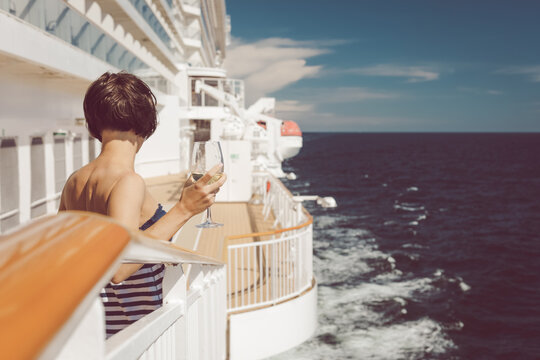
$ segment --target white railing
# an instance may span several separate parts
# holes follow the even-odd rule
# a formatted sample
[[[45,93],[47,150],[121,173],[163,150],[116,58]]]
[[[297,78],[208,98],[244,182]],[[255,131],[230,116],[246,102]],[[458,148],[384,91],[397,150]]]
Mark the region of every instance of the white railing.
[[[284,232],[278,235],[273,235],[271,240],[228,246],[228,313],[275,304],[297,296],[312,286],[312,225],[308,224],[303,228]]]
[[[76,309],[56,333],[46,336],[52,339],[41,353],[41,358],[67,359],[207,359],[227,359],[226,269],[224,264],[217,261],[177,247],[168,242],[147,238],[140,232],[131,232],[127,235],[131,240],[121,255],[122,261],[129,263],[164,263],[166,267],[163,283],[163,306],[130,325],[106,340],[105,335],[104,307],[100,299],[100,289],[108,282],[117,266],[120,257],[107,270],[78,304]],[[70,238],[81,238],[83,230],[64,230],[57,224],[82,224],[95,229],[85,241],[89,243],[105,232],[100,230],[112,222],[108,219],[100,221],[87,213],[62,213],[22,229],[26,243],[36,244],[36,232],[45,236],[56,233],[60,240],[49,240],[54,246],[61,241],[69,242]],[[123,241],[119,234],[106,241],[110,243],[114,240]],[[79,250],[75,249],[66,255],[58,254],[62,260]],[[38,243],[46,241],[37,236]],[[17,232],[13,237],[23,238]],[[86,254],[91,258],[97,254]]]
[[[194,278],[190,277],[189,291],[185,291],[187,277],[180,266],[167,269],[164,280],[164,294],[167,290],[166,283],[173,286],[165,297],[163,306],[157,310],[129,326],[106,341],[106,360],[119,359],[226,359],[226,329],[225,266],[217,266],[194,264],[188,273],[196,274]]]
[[[275,218],[274,226],[280,224],[281,228],[273,231],[227,237],[226,241],[250,238],[252,242],[228,245],[227,255],[228,313],[272,305],[299,295],[312,286],[313,273],[312,268],[312,222],[311,218],[299,203],[294,201],[292,195],[279,180],[272,176],[267,174],[257,177],[258,187],[256,193],[263,196],[263,214],[266,218],[273,211]]]
[[[307,220],[306,212],[301,205],[301,202],[294,200],[293,196],[287,188],[278,179],[268,173],[264,178],[264,182],[262,189],[257,190],[258,193],[263,193],[263,213],[266,220],[272,211],[275,217],[274,224],[276,228],[278,224],[283,228],[291,227],[299,224]]]

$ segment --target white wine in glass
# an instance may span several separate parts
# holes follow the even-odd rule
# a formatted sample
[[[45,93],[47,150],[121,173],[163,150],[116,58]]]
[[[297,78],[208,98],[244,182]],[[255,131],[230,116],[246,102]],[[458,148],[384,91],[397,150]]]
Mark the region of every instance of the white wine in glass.
[[[191,169],[191,175],[196,182],[207,172],[215,166],[219,164],[223,165],[223,157],[220,144],[218,141],[208,141],[204,142],[195,142],[193,146],[193,150],[190,169]],[[207,216],[206,221],[195,226],[202,228],[213,228],[223,226],[223,224],[217,223],[212,221],[210,206],[207,210]],[[219,180],[222,176],[224,170],[222,166],[218,173],[213,176],[207,184],[211,184]]]

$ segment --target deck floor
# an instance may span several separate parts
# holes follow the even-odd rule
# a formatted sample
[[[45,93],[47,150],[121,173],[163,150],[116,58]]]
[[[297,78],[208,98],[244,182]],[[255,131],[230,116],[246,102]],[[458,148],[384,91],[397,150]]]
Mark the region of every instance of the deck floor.
[[[215,222],[223,223],[225,225],[218,228],[202,229],[196,228],[195,225],[205,220],[206,214],[202,214],[195,216],[183,226],[175,240],[176,244],[204,255],[218,259],[228,264],[227,245],[255,242],[268,239],[257,237],[249,237],[225,242],[226,236],[264,232],[274,230],[274,217],[272,213],[265,219],[262,212],[262,205],[256,205],[245,203],[216,203],[211,207],[212,217]],[[266,264],[272,260],[270,248],[258,247],[251,250],[250,257],[251,261],[247,262],[248,256],[247,249],[236,252],[234,261],[237,265],[228,269],[230,279],[239,279],[235,281],[229,281],[228,287],[231,304],[247,304],[256,301],[265,301],[269,298],[271,291],[280,291],[284,289],[270,289],[271,278],[266,269]],[[185,173],[145,179],[150,193],[163,205],[166,210],[170,209],[180,197],[182,187],[186,179]],[[286,276],[286,271],[280,271],[279,276]],[[287,249],[283,249],[281,255],[287,255]]]

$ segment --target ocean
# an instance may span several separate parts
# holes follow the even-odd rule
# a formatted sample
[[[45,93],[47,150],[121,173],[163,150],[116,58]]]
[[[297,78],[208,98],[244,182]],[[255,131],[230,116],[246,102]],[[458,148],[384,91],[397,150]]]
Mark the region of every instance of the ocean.
[[[372,133],[305,133],[302,152],[284,164],[284,171],[297,173],[297,180],[284,182],[294,194],[333,196],[339,205],[333,209],[324,209],[311,202],[303,204],[314,217],[314,269],[319,285],[319,327],[313,338],[298,347],[276,357],[277,359],[540,359],[540,134]]]

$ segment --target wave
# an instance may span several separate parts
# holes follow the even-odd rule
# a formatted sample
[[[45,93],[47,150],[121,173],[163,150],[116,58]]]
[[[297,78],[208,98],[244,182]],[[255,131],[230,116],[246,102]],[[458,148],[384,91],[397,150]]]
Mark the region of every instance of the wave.
[[[394,205],[394,209],[398,210],[411,211],[420,211],[425,210],[425,207],[423,205],[419,205],[408,203],[403,203],[401,204],[397,203],[395,204]]]
[[[315,337],[300,346],[274,358],[283,360],[294,359],[310,359],[347,358],[372,359],[420,359],[445,353],[456,346],[448,336],[444,327],[429,317],[424,317],[416,320],[406,321],[402,317],[407,313],[406,306],[411,296],[418,291],[425,291],[430,288],[429,279],[419,279],[393,284],[369,284],[351,289],[337,289],[323,286],[319,288],[320,306],[320,325]],[[368,303],[385,299],[384,308],[394,310],[396,322],[390,324],[384,319],[387,315],[370,307]],[[458,323],[454,329],[459,329]]]

